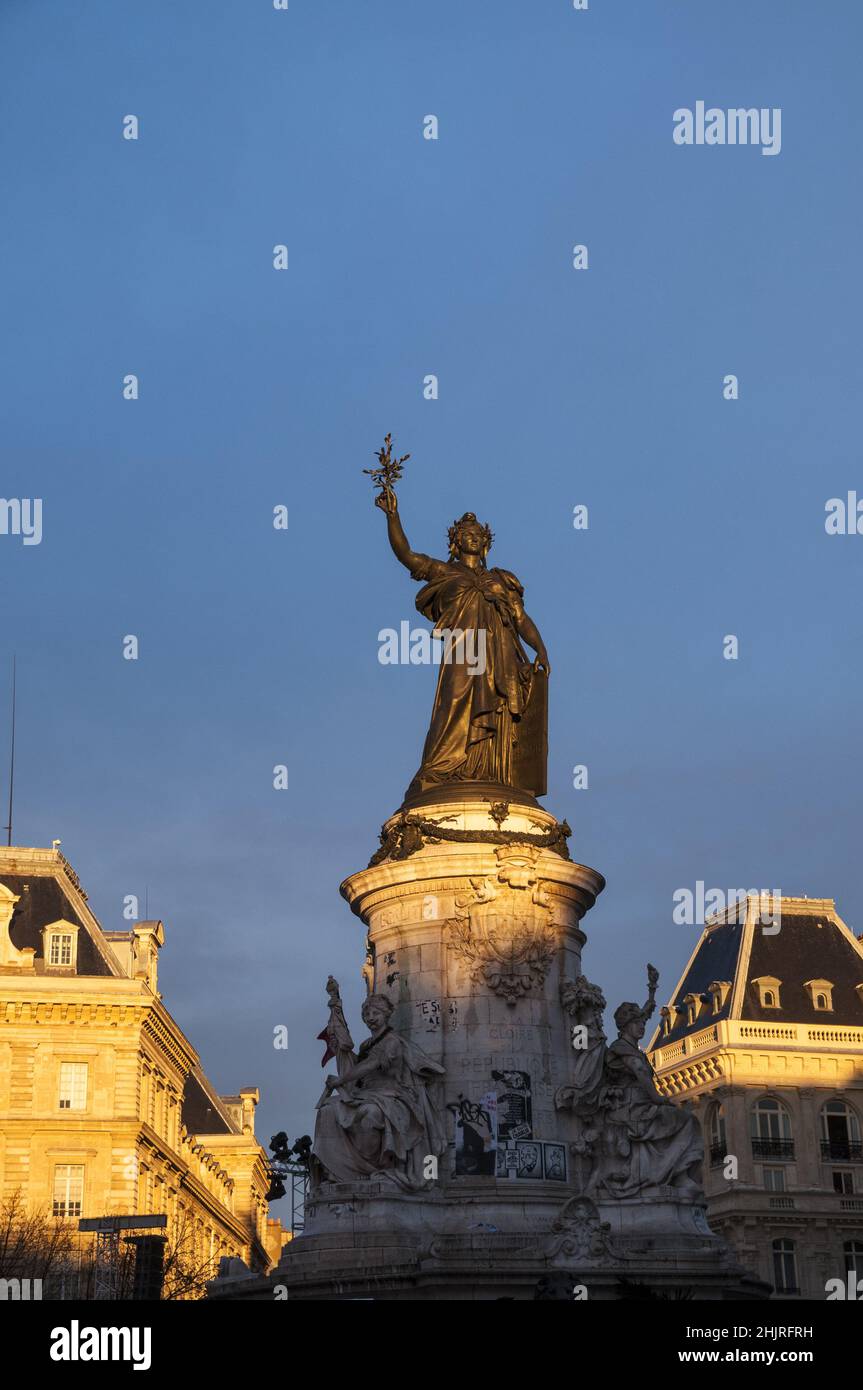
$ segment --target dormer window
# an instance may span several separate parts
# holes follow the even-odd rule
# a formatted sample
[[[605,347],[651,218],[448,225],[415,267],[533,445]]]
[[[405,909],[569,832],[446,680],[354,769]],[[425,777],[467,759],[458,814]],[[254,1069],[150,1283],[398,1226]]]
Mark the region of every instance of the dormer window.
[[[673,1018],[671,1009],[664,1006],[660,1008],[661,1024],[661,1035],[666,1038],[673,1029]]]
[[[833,1010],[832,992],[834,987],[832,982],[820,978],[803,983],[813,1007],[817,1012],[829,1012]]]
[[[42,928],[43,944],[43,953],[46,969],[74,973],[77,962],[77,948],[78,926],[61,919]]]
[[[774,977],[758,977],[751,982],[758,992],[761,1007],[767,1009],[777,1009],[781,1008],[780,994],[781,981]]]
[[[701,996],[691,993],[685,996],[683,1002],[686,1012],[686,1018],[687,1026],[691,1026],[695,1024],[698,1018],[701,1004]]]
[[[719,1014],[723,1009],[729,993],[731,989],[731,982],[727,981],[712,981],[708,987],[708,992],[712,1005],[712,1010],[714,1014]]]

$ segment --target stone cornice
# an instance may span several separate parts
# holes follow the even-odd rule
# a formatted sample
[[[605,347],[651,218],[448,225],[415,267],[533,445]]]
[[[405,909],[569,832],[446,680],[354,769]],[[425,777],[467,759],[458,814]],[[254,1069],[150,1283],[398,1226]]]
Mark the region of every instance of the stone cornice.
[[[170,1060],[180,1071],[184,1077],[199,1065],[199,1056],[166,1009],[154,997],[150,996],[151,1007],[144,1016],[143,1030],[145,1034]]]
[[[495,865],[488,853],[492,846],[470,845],[454,851],[449,849],[430,855],[421,852],[409,860],[390,861],[355,873],[341,884],[340,892],[350,905],[353,912],[362,917],[368,910],[370,897],[378,901],[381,890],[393,889],[417,893],[429,891],[427,885],[432,882],[441,885],[440,891],[452,891],[453,882],[489,874]],[[592,905],[604,886],[605,880],[597,871],[544,851],[535,863],[535,875],[552,893],[569,888],[577,902],[586,907]]]
[[[32,1025],[57,1024],[85,1026],[137,1027],[141,1020],[141,1002],[135,1001],[85,999],[56,999],[8,998],[0,988],[0,1024]]]

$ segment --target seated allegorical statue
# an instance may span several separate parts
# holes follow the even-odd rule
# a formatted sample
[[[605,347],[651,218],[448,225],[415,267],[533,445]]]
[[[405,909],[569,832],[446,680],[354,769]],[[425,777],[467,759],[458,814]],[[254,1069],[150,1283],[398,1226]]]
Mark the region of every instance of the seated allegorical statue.
[[[657,1090],[652,1066],[639,1044],[654,1008],[658,971],[648,965],[649,995],[643,1006],[630,1002],[622,1003],[613,1015],[619,1038],[607,1047],[602,1026],[602,994],[581,977],[575,982],[565,981],[561,991],[562,1004],[579,1025],[581,1036],[575,1041],[573,1084],[560,1088],[555,1098],[557,1107],[571,1112],[576,1134],[569,1148],[575,1163],[575,1180],[582,1192],[599,1200],[605,1196],[621,1199],[670,1194],[691,1201],[703,1200],[701,1181],[703,1143],[700,1126],[692,1113],[662,1096]]]
[[[601,1103],[610,1142],[596,1189],[619,1198],[633,1197],[663,1188],[673,1188],[676,1196],[691,1200],[703,1197],[701,1174],[703,1143],[701,1129],[694,1114],[658,1093],[651,1063],[639,1046],[649,1014],[641,1006],[627,1001],[615,1011],[614,1018],[619,1036],[606,1053],[605,1074],[606,1089]]]
[[[354,1054],[342,1011],[335,980],[328,985],[331,1009],[330,1024],[323,1034],[328,1046],[327,1056],[337,1056],[338,1076],[328,1076],[318,1110],[312,1155],[319,1166],[318,1178],[343,1183],[369,1179],[389,1180],[404,1190],[420,1190],[431,1175],[425,1170],[428,1157],[440,1158],[447,1146],[441,1113],[429,1093],[429,1086],[445,1069],[389,1026],[394,1004],[383,994],[370,994],[364,1002],[361,1015],[371,1034]]]

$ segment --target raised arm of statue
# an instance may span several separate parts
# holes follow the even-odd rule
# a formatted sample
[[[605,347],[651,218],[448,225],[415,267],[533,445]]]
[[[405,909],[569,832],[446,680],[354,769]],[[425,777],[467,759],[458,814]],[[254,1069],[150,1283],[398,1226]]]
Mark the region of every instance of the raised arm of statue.
[[[648,990],[648,997],[643,1008],[642,1013],[645,1021],[651,1017],[655,1010],[656,1004],[656,993],[659,977],[659,973],[655,966],[649,963],[647,966]]]
[[[409,570],[415,570],[421,562],[421,555],[412,551],[401,522],[396,495],[393,491],[388,489],[378,495],[375,499],[375,505],[385,512],[387,519],[388,536],[391,547],[397,559]]]

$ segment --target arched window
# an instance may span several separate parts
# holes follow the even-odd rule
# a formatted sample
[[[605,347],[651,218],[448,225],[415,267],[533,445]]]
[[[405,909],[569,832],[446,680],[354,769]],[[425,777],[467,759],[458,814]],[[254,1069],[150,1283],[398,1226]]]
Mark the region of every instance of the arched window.
[[[774,1285],[777,1293],[795,1294],[799,1292],[797,1277],[795,1242],[786,1238],[772,1241]]]
[[[836,1099],[826,1103],[821,1109],[821,1152],[824,1159],[851,1161],[863,1161],[863,1149],[860,1126],[857,1115],[844,1101]]]
[[[833,982],[820,978],[805,982],[804,987],[808,993],[814,1011],[833,1011],[833,1003],[832,996],[834,987]]]
[[[722,1164],[727,1153],[726,1128],[726,1120],[724,1108],[721,1103],[716,1102],[709,1107],[707,1118],[707,1146],[709,1153],[710,1165],[714,1167]]]
[[[863,1277],[863,1241],[857,1240],[845,1241],[843,1247],[846,1274],[851,1273],[855,1274],[858,1278]]]
[[[777,1009],[781,1007],[780,991],[782,982],[776,977],[770,976],[755,977],[751,983],[757,991],[760,1005],[764,1008]]]
[[[751,1133],[753,1157],[757,1159],[791,1159],[795,1155],[790,1116],[785,1107],[771,1097],[762,1097],[753,1108],[751,1120]]]

